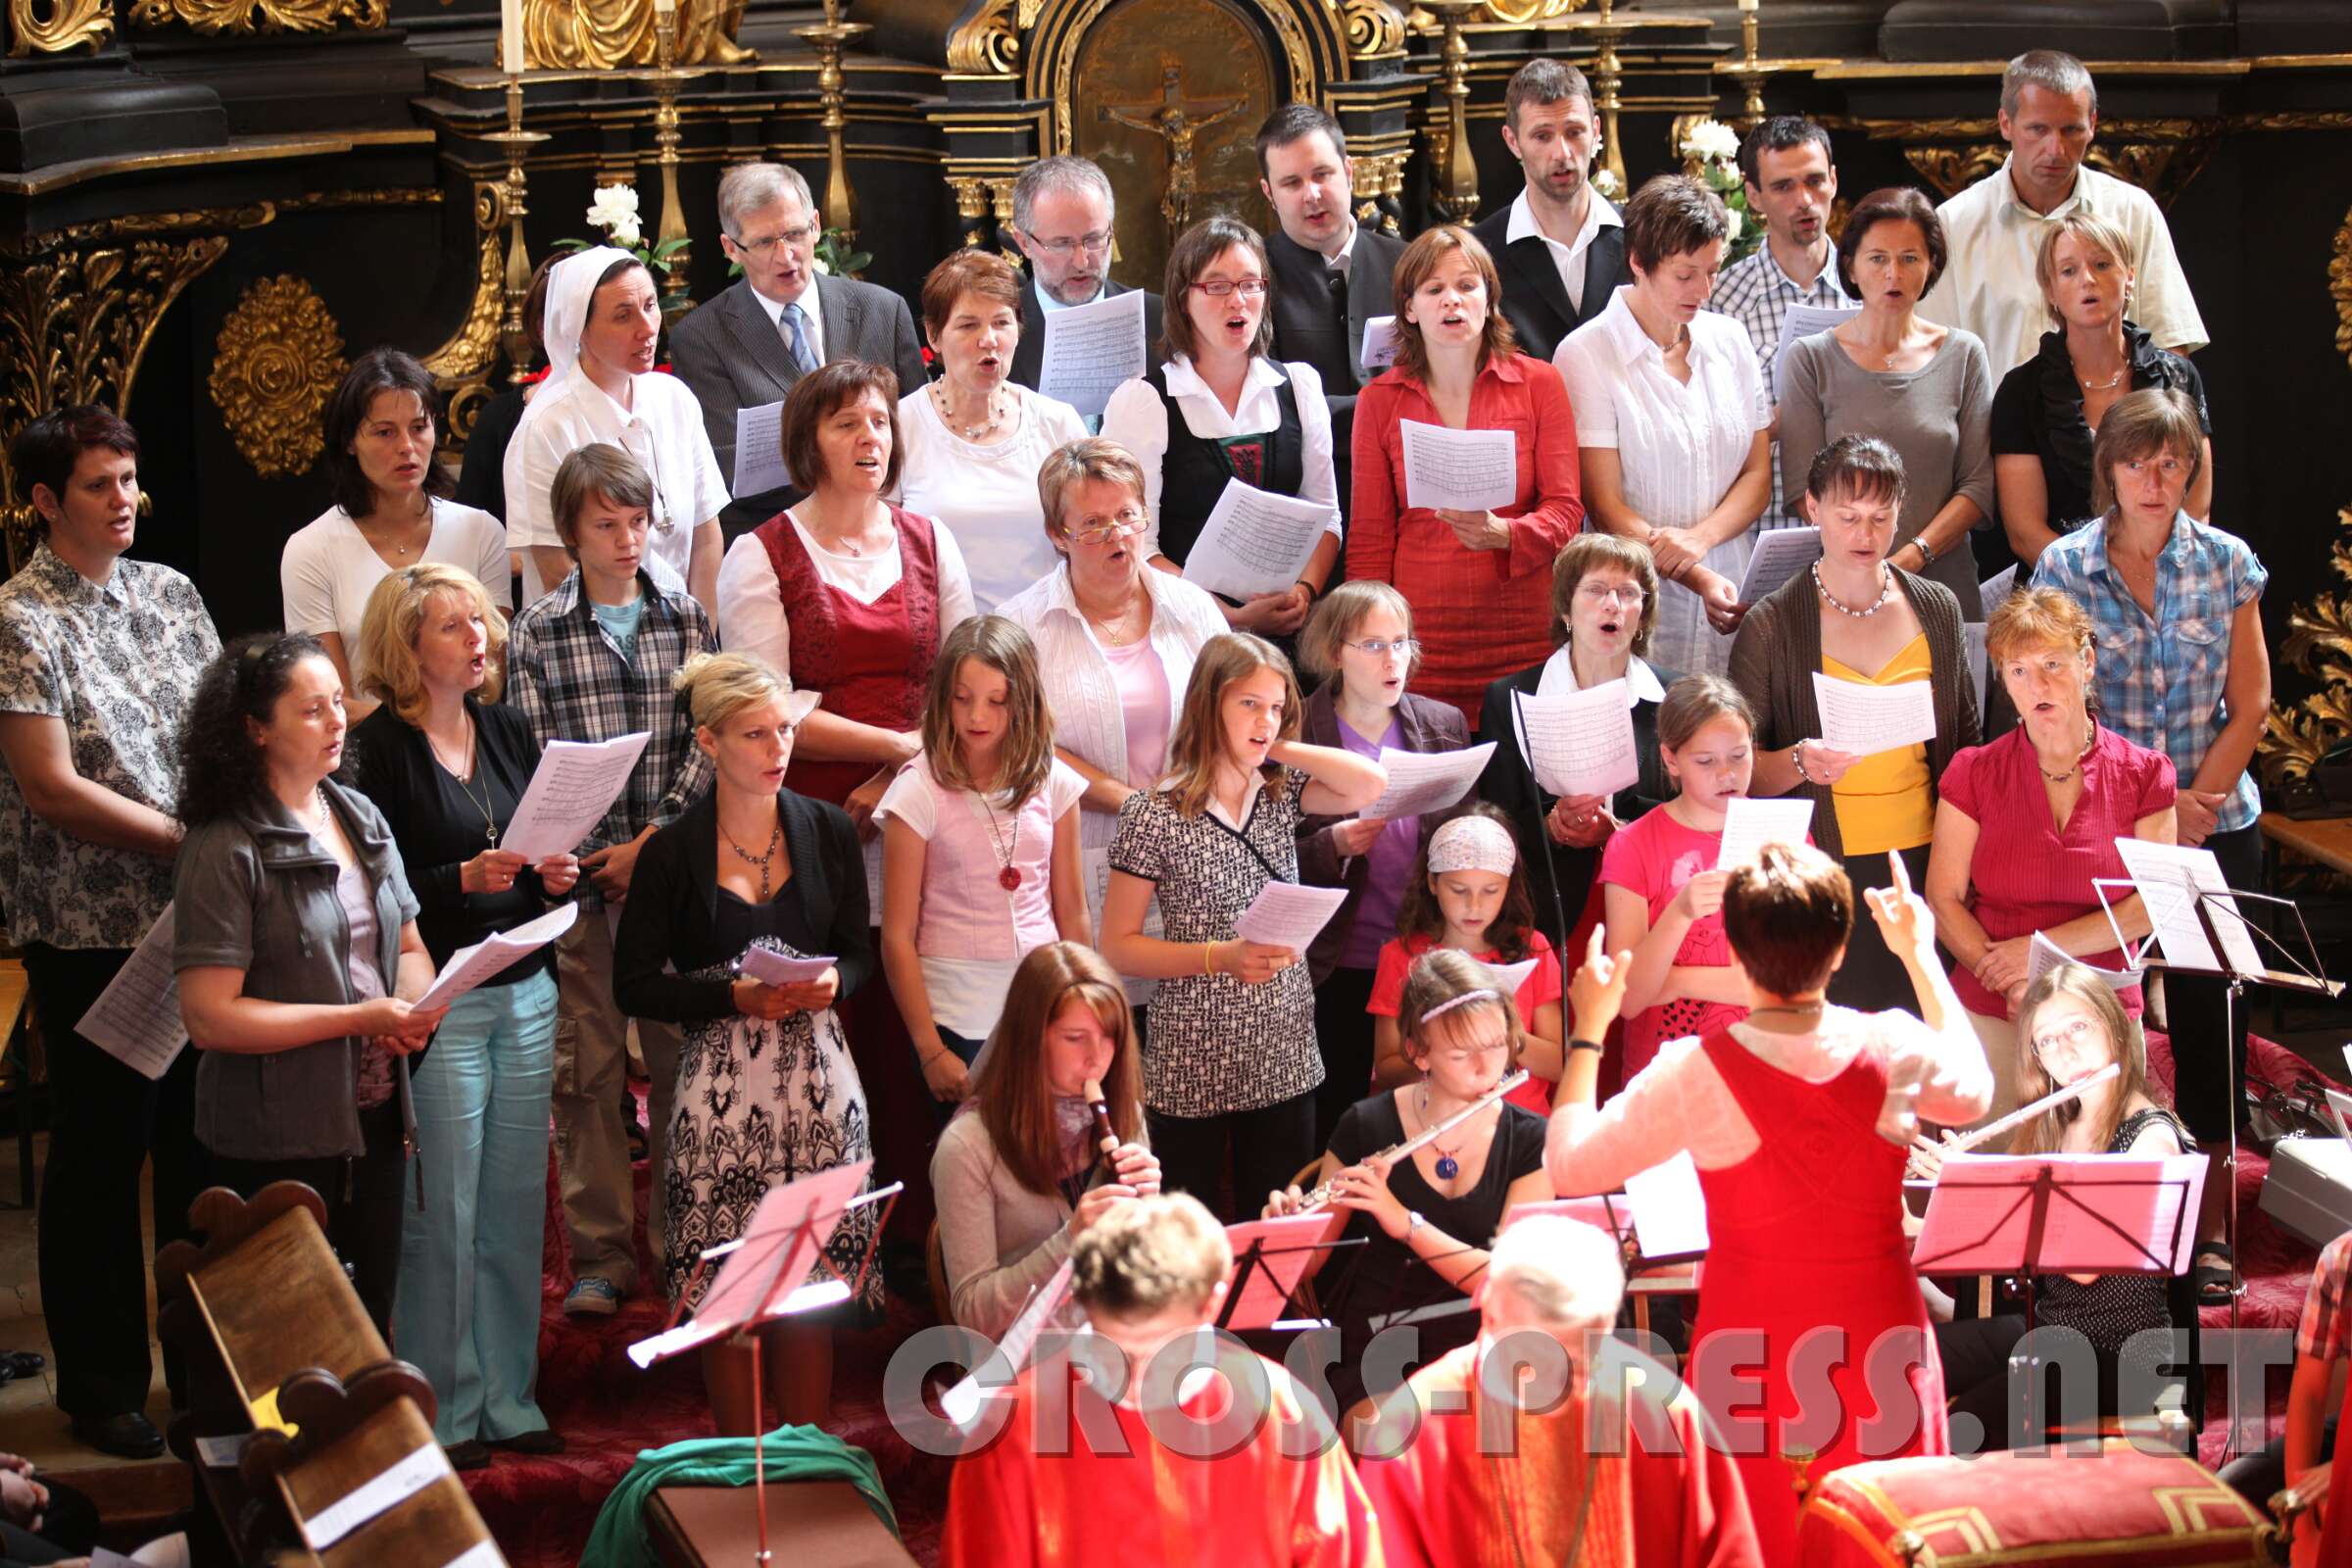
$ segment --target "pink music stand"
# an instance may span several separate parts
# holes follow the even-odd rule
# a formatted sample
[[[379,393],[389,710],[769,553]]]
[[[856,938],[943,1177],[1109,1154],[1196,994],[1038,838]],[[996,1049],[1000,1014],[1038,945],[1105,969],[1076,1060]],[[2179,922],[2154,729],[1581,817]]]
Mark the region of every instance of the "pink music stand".
[[[664,1332],[628,1347],[629,1357],[643,1368],[736,1335],[747,1336],[752,1356],[756,1514],[758,1525],[757,1565],[770,1563],[765,1499],[760,1326],[856,1297],[872,1260],[872,1247],[860,1260],[857,1278],[845,1288],[839,1280],[805,1287],[806,1276],[831,1234],[849,1212],[880,1200],[886,1205],[873,1233],[878,1238],[903,1183],[858,1196],[873,1161],[867,1159],[829,1169],[767,1191],[741,1238],[704,1251]],[[719,1260],[719,1271],[691,1322],[679,1324],[685,1302],[714,1258]]]
[[[1348,1210],[1324,1209],[1227,1226],[1227,1236],[1236,1261],[1217,1327],[1234,1332],[1268,1329],[1282,1321],[1310,1260],[1329,1250],[1348,1218]]]

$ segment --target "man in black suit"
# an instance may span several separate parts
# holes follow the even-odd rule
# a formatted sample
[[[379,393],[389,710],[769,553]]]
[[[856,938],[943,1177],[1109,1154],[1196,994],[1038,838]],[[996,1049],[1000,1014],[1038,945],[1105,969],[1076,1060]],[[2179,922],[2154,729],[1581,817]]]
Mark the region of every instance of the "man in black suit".
[[[1021,332],[1008,378],[1037,391],[1048,313],[1130,292],[1108,276],[1115,220],[1115,199],[1107,177],[1089,159],[1055,155],[1029,165],[1016,179],[1012,195],[1014,239],[1030,264],[1021,308]],[[1147,361],[1161,352],[1162,301],[1158,295],[1145,291]],[[1099,428],[1100,416],[1088,416],[1088,428]]]
[[[780,401],[805,371],[834,361],[858,359],[892,368],[904,395],[921,389],[926,378],[912,317],[904,299],[886,288],[816,272],[813,254],[822,226],[807,180],[789,166],[762,163],[736,166],[723,175],[717,195],[724,252],[743,269],[744,277],[681,319],[670,331],[672,368],[699,400],[708,435],[731,490],[735,486],[737,411]],[[729,542],[798,500],[799,491],[786,487],[735,498],[720,515]]]
[[[1394,314],[1393,273],[1404,243],[1355,220],[1351,170],[1343,130],[1333,117],[1314,104],[1292,103],[1274,111],[1255,138],[1263,191],[1280,221],[1266,241],[1274,287],[1271,304],[1274,359],[1308,363],[1320,373],[1331,412],[1336,474],[1343,516],[1351,498],[1350,450],[1354,390],[1373,378],[1361,364],[1366,320]]]
[[[1524,172],[1524,188],[1508,207],[1486,216],[1472,230],[1494,259],[1502,281],[1502,308],[1526,355],[1549,360],[1560,340],[1606,308],[1614,288],[1632,282],[1626,260],[1622,223],[1615,208],[1592,187],[1590,173],[1600,145],[1590,85],[1577,68],[1538,57],[1520,68],[1507,86],[1502,136]]]

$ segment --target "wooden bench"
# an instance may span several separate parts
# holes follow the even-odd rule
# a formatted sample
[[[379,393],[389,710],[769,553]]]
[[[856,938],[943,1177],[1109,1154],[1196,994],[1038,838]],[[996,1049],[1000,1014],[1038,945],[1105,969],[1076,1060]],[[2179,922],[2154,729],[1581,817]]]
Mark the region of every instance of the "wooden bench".
[[[845,1482],[771,1483],[766,1487],[770,1550],[787,1553],[798,1568],[911,1568],[914,1560],[855,1488]],[[755,1491],[747,1488],[669,1487],[658,1489],[646,1505],[646,1527],[657,1557],[664,1568],[734,1568],[754,1562],[758,1540]]]

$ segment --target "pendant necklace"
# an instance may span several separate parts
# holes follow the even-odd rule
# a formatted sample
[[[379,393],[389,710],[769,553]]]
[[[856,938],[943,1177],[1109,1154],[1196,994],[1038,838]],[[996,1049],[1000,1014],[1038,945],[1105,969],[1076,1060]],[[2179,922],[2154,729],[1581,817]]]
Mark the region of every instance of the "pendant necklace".
[[[486,780],[481,798],[475,797],[469,784],[477,755],[475,744],[477,732],[469,729],[466,771],[455,775],[463,793],[471,805],[481,811],[484,819],[488,847],[494,851],[498,846],[499,831],[490,803],[491,792]]]
[[[743,849],[725,829],[722,822],[719,829],[733,853],[747,864],[759,866],[760,874],[760,901],[765,904],[771,897],[771,865],[781,841],[781,825],[780,817],[771,831],[764,855],[755,858]]]
[[[2095,745],[2096,733],[2095,721],[2087,721],[2085,742],[2073,766],[2061,773],[2052,773],[2041,767],[2037,757],[2035,765],[2046,781],[2053,785],[2066,783],[2075,777]]]
[[[987,813],[992,851],[1001,864],[997,882],[1007,893],[1017,891],[1023,882],[1023,874],[1014,863],[1018,849],[1019,818],[1016,810],[1012,820],[1009,846],[999,833],[996,813],[985,793],[974,791]]]
[[[1441,1181],[1451,1181],[1459,1174],[1459,1162],[1444,1143],[1433,1138],[1432,1143],[1438,1153],[1434,1170]],[[1425,1128],[1433,1124],[1428,1109],[1429,1093],[1426,1081],[1421,1085],[1416,1106],[1417,1114]],[[1461,1141],[1456,1141],[1455,1149],[1461,1148]]]

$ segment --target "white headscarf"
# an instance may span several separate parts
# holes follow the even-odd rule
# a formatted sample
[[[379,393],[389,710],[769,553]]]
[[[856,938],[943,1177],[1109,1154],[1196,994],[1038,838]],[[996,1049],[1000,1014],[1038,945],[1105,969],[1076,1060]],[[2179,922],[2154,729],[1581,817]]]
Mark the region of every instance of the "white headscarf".
[[[579,355],[579,341],[600,277],[616,263],[636,260],[631,253],[609,245],[582,250],[554,265],[548,274],[541,335],[551,369],[533,403],[541,402],[574,372]]]

